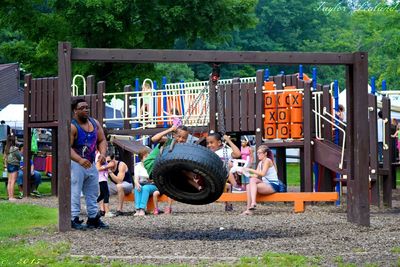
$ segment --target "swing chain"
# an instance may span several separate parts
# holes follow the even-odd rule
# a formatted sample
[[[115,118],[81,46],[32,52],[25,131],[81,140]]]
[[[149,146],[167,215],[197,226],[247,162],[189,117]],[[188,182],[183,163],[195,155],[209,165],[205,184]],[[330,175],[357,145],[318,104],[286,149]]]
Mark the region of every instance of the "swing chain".
[[[225,135],[226,133],[226,131],[224,121],[224,109],[222,101],[222,88],[219,87],[221,86],[216,85],[217,96],[218,108],[218,131],[222,134],[220,135]]]
[[[218,112],[218,130],[222,135],[226,135],[226,131],[224,123],[224,109],[222,101],[222,96],[223,98],[222,91],[222,87],[221,89],[219,85],[218,87],[218,81],[220,77],[220,64],[216,63],[212,63],[212,72],[211,76],[212,84],[211,86],[215,86],[215,88],[217,92]]]
[[[220,64],[213,64],[212,81],[212,86],[215,86],[217,93],[218,115],[218,129],[221,134],[222,139],[226,134],[226,130],[224,120],[224,108],[222,99],[223,97],[223,91],[222,86],[218,86],[218,81],[220,73]],[[225,167],[228,169],[228,153],[227,148],[225,143],[223,146],[223,159]]]

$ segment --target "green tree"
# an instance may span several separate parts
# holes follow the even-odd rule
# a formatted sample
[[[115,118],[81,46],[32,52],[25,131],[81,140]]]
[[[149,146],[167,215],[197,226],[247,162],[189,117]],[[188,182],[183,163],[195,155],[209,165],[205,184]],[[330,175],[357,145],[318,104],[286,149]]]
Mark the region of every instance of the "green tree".
[[[256,21],[254,13],[255,0],[224,0],[216,1],[210,0],[198,1],[188,0],[150,1],[138,0],[134,1],[116,0],[25,0],[17,1],[5,0],[0,3],[0,26],[10,32],[17,32],[14,36],[0,46],[0,58],[4,61],[21,61],[26,70],[31,72],[36,76],[57,74],[57,41],[71,41],[74,47],[134,48],[146,48],[161,49],[172,48],[177,37],[189,44],[198,38],[207,41],[228,39],[231,30],[252,26]],[[155,72],[154,64],[147,64],[143,66],[123,64],[97,63],[87,63],[85,64],[74,64],[74,72],[86,75],[94,74],[99,78],[106,79],[108,85],[113,87],[115,84],[128,83],[136,76],[147,77]]]
[[[255,10],[258,22],[254,27],[246,29],[237,29],[231,32],[231,38],[221,43],[211,42],[206,42],[200,39],[189,48],[202,49],[208,49],[250,51],[298,51],[302,50],[303,41],[317,41],[321,35],[321,29],[328,21],[328,15],[318,8],[320,4],[320,0],[305,1],[291,0],[287,1],[281,0],[259,0]],[[222,77],[226,78],[237,76],[254,76],[256,69],[263,68],[270,68],[271,75],[275,75],[282,70],[286,73],[293,73],[298,72],[298,66],[269,66],[231,65],[229,66],[222,66]],[[195,66],[195,72],[198,78],[203,79],[208,77],[209,69],[202,66]],[[182,48],[184,43],[178,43],[176,47]]]

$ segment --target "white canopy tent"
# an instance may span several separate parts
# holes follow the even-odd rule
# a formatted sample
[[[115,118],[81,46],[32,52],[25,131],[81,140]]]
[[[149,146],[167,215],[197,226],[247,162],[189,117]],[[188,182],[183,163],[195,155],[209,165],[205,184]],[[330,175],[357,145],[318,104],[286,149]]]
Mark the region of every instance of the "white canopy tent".
[[[23,129],[24,117],[24,108],[23,104],[10,104],[0,111],[0,121],[4,120],[6,124],[15,129]]]
[[[400,95],[398,95],[391,94],[389,97],[391,101],[391,117],[396,119],[399,120],[400,120]],[[346,111],[346,89],[344,89],[339,95],[339,104],[342,104],[345,108]],[[378,104],[378,108],[382,107],[381,106],[381,103],[382,95],[380,94],[379,93],[377,98]],[[368,93],[371,93],[371,88],[372,87],[368,86]]]

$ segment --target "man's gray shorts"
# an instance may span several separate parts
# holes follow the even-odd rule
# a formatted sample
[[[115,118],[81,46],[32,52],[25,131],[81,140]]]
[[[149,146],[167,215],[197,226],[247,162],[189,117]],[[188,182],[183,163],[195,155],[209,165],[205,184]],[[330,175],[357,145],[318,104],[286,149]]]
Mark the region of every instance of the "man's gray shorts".
[[[133,184],[125,181],[123,181],[122,184],[125,195],[130,194],[133,190]],[[109,181],[108,184],[110,196],[111,195],[117,194],[117,187],[115,183]]]

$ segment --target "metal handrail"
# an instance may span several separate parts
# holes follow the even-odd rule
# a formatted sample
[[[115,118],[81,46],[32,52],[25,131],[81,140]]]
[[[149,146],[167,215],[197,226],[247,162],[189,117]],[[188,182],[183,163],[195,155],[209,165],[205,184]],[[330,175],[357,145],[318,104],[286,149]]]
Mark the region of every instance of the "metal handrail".
[[[383,148],[384,150],[388,150],[389,148],[388,144],[386,142],[385,125],[383,125],[382,128],[382,132],[383,144]],[[383,122],[384,124],[388,123],[388,119],[386,117],[384,120],[383,118]]]
[[[79,89],[77,85],[76,84],[76,78],[81,78],[83,82],[83,95],[86,95],[86,80],[84,76],[78,74],[73,77],[71,88],[72,90],[72,96],[78,96],[79,94]]]
[[[341,127],[335,123],[330,120],[326,117],[324,115],[328,115],[329,117],[333,116],[328,112],[326,111],[326,107],[324,107],[323,112],[323,114],[321,114],[318,112],[314,110],[312,110],[315,114],[332,125],[334,127],[342,131],[343,135],[343,139],[341,151],[341,160],[339,164],[339,169],[343,169],[344,155],[345,146],[346,134],[345,130]]]

